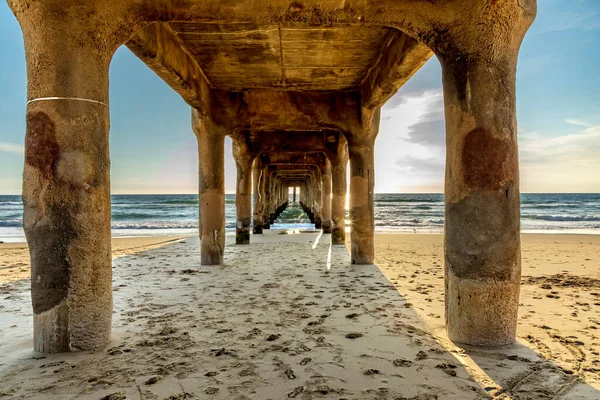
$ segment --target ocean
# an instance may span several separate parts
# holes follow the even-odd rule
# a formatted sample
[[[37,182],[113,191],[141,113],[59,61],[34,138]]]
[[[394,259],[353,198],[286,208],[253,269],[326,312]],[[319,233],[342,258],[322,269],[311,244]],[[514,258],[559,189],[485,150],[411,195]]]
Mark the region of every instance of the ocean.
[[[198,195],[112,195],[112,236],[134,236],[196,234],[198,225]],[[521,223],[522,231],[528,233],[569,233],[600,234],[600,194],[521,194]],[[410,232],[421,233],[442,232],[444,220],[443,194],[375,194],[375,206],[376,230],[380,232]],[[22,225],[22,204],[20,196],[5,196],[0,196],[0,241],[11,242],[24,240]],[[310,229],[315,228],[298,206],[290,206],[280,217],[273,228],[290,229]],[[226,217],[226,230],[233,234],[235,230],[235,195],[229,193],[226,197],[225,211]]]

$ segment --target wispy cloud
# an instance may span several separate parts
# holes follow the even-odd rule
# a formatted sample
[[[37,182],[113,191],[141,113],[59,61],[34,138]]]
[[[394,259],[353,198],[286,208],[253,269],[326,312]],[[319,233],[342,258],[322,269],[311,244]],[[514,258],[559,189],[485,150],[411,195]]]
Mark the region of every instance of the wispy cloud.
[[[572,124],[579,127],[579,131],[567,133],[559,136],[550,137],[534,132],[519,135],[519,144],[521,167],[521,177],[523,191],[539,191],[544,192],[555,191],[600,192],[600,177],[597,172],[600,168],[600,125],[588,126],[577,122]]]
[[[24,147],[21,145],[17,145],[9,143],[0,142],[0,152],[5,152],[19,154],[23,154],[24,152]]]
[[[549,3],[544,10],[552,10],[552,12],[546,14],[538,15],[539,19],[538,24],[534,24],[534,33],[541,34],[552,32],[560,32],[574,29],[579,30],[590,31],[600,28],[600,12],[597,7],[597,0],[585,0],[564,2],[564,0],[555,0],[551,1],[545,0]]]
[[[548,163],[548,156],[556,156],[561,155],[571,157],[579,157],[591,154],[596,150],[600,150],[600,125],[596,126],[591,126],[579,132],[552,137],[545,137],[537,133],[531,133],[525,136],[521,142],[520,147],[522,155],[528,159]]]
[[[591,126],[592,125],[586,122],[575,119],[566,119],[565,122],[569,123],[569,124],[582,126],[587,127]]]

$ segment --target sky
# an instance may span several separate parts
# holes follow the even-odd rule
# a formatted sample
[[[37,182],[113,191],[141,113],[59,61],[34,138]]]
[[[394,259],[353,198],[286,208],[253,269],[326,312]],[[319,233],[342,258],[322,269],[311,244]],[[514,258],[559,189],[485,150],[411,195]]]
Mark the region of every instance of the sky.
[[[517,118],[522,192],[600,192],[600,0],[538,0],[538,14],[521,47],[517,75]],[[198,193],[198,161],[196,140],[191,128],[190,107],[169,87],[127,49],[123,46],[115,53],[110,70],[110,115],[111,189],[113,194],[134,193]],[[380,131],[376,142],[375,189],[377,193],[442,193],[444,184],[445,140],[441,70],[438,60],[433,56],[383,108]],[[25,129],[26,71],[22,37],[19,25],[4,1],[0,1],[0,150],[0,194],[21,194]],[[226,193],[234,193],[236,174],[231,151],[231,142],[227,138],[225,146]]]

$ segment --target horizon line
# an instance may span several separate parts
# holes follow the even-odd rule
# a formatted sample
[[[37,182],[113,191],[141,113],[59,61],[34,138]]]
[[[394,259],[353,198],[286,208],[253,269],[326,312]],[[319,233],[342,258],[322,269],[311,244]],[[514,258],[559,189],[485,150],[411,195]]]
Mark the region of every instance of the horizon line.
[[[133,196],[156,195],[196,195],[200,194],[196,192],[164,193],[149,193],[111,193],[110,196],[116,195]],[[595,192],[520,192],[520,194],[600,194],[600,190]],[[422,194],[424,195],[429,194],[444,195],[444,192],[376,192],[373,194],[402,194],[417,195]],[[9,193],[7,194],[0,194],[0,196],[21,196],[21,193]],[[224,195],[235,195],[235,192],[225,192]]]

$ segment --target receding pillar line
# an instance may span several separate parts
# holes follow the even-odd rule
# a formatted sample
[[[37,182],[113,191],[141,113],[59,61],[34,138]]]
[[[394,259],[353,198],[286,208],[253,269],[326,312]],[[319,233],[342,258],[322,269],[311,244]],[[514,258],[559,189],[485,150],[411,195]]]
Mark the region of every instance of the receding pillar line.
[[[198,112],[193,109],[194,121],[193,127],[198,140],[199,166],[199,191],[201,246],[201,265],[219,265],[223,263],[225,241],[224,160],[224,135],[214,132],[208,121],[197,118]]]
[[[482,36],[480,31],[470,33],[472,38],[477,35],[478,40],[470,40],[467,30],[460,31],[465,35],[450,45],[433,46],[442,65],[446,122],[445,241],[446,326],[451,340],[472,345],[492,346],[509,344],[515,341],[516,335],[521,269],[520,236],[520,204],[515,90],[517,54],[522,38],[536,13],[533,1],[534,13],[528,15],[518,4],[507,3],[495,11],[503,15],[510,7],[513,18],[482,15],[482,21],[498,21],[489,24],[490,36]],[[500,24],[502,35],[493,34],[495,23]],[[476,21],[468,20],[468,26],[480,26]],[[452,35],[444,35],[440,40],[448,41]],[[464,54],[458,58],[457,52]]]
[[[233,149],[233,153],[236,165],[237,174],[236,187],[236,244],[250,244],[250,232],[252,213],[252,169],[253,159],[246,144],[234,139],[232,143]]]

